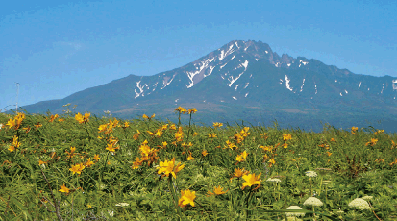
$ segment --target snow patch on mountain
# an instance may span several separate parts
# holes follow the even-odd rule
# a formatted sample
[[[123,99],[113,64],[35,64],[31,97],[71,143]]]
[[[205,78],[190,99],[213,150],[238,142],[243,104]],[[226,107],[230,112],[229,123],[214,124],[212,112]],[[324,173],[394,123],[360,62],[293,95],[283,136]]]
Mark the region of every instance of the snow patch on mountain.
[[[237,66],[240,67],[244,66],[245,68],[246,69],[242,72],[235,78],[232,76],[231,75],[228,79],[230,83],[229,86],[231,87],[240,77],[246,70],[249,62],[247,61],[249,60],[244,60],[246,61],[242,63]]]
[[[169,77],[164,77],[163,80],[163,86],[160,88],[162,89],[169,85],[173,80],[175,78],[176,74],[174,74],[172,78],[169,82],[167,82],[169,79]]]
[[[193,86],[195,84],[193,80],[194,76],[198,75],[199,74],[209,66],[209,63],[213,61],[215,59],[213,58],[211,59],[204,60],[199,63],[196,63],[195,65],[199,64],[198,68],[196,65],[196,70],[197,69],[199,69],[194,72],[185,72],[190,81],[189,83],[190,84],[185,86],[188,88],[189,88]],[[212,72],[212,68],[210,71]],[[210,72],[209,76],[211,74]],[[206,77],[205,74],[204,77]]]
[[[137,92],[136,88],[135,91],[136,95],[135,98],[136,98],[140,96],[142,96],[143,98],[144,94],[143,92],[144,92],[143,88],[146,86],[147,88],[148,86],[147,84],[141,85],[140,84],[141,81],[137,81],[139,82],[136,82],[136,86],[139,90],[139,92]]]
[[[245,95],[245,97],[247,97],[249,93],[248,91]]]
[[[285,77],[285,85],[288,90],[292,91],[293,89],[294,88],[290,87],[289,83],[290,81],[287,76],[286,74]]]
[[[304,91],[303,90],[303,88],[305,81],[305,79],[303,79],[303,83],[301,87],[300,92]]]
[[[301,68],[301,64],[304,64],[305,65],[309,63],[310,62],[306,61],[300,60],[299,68],[300,66]]]
[[[359,82],[359,89],[361,85],[361,82]]]
[[[233,96],[233,99],[236,100],[237,100],[237,98]]]
[[[220,54],[219,60],[222,60],[227,56],[233,53],[235,51],[233,50],[232,50],[234,45],[230,45],[229,50],[225,53],[223,49],[221,52],[221,56]]]
[[[249,84],[250,83],[245,83],[247,84],[244,86],[244,90]]]
[[[210,70],[208,75],[205,75],[204,73],[204,77],[206,77],[210,75],[211,75],[212,72],[215,66],[210,66]]]
[[[315,86],[315,94],[317,94],[317,89],[316,82],[314,86]]]
[[[226,66],[227,63],[223,64],[225,65],[220,66],[220,70],[221,69],[225,66]]]
[[[392,86],[393,90],[397,90],[397,79],[392,81]]]

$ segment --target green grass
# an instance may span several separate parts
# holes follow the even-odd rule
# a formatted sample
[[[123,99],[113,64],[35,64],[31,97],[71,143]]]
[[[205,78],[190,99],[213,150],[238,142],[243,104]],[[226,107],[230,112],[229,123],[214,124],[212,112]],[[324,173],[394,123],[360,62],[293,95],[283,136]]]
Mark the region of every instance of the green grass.
[[[154,118],[129,120],[129,127],[122,127],[126,121],[118,119],[118,124],[107,134],[97,132],[99,126],[114,122],[114,118],[90,116],[87,123],[79,123],[75,118],[75,113],[64,114],[50,123],[51,115],[26,114],[18,129],[5,125],[17,115],[0,113],[0,123],[4,125],[0,130],[0,220],[201,220],[295,220],[286,216],[286,207],[299,206],[303,210],[290,210],[290,212],[305,212],[305,216],[297,218],[304,220],[397,220],[397,163],[397,147],[392,142],[397,143],[397,134],[384,134],[372,127],[361,128],[354,134],[350,131],[337,130],[328,124],[320,134],[298,130],[284,130],[273,127],[257,127],[250,125],[225,125],[220,128],[180,125],[176,121],[175,130],[171,128],[172,122],[160,122]],[[158,174],[159,163],[174,159],[186,166],[173,178]],[[242,189],[243,178],[232,178],[237,167],[260,176],[260,185],[255,184]],[[194,206],[188,205],[182,208],[178,205],[182,190],[195,191]],[[373,196],[368,202],[369,209],[358,209],[349,207],[349,202],[365,196]],[[151,159],[145,160],[133,170],[137,158],[143,159],[142,144],[146,139],[152,152],[148,154]],[[69,170],[78,163],[86,164],[88,158],[95,163],[84,168],[79,175]],[[304,206],[305,201],[311,196],[317,197],[324,205],[318,207]],[[227,192],[220,195],[208,195],[219,185]],[[106,149],[112,137],[115,150],[113,154]],[[168,123],[161,136],[151,135],[146,131],[155,133]],[[236,157],[245,151],[249,155],[239,163]],[[13,138],[21,144],[12,153]],[[59,191],[63,184],[70,190],[69,194]],[[180,126],[183,136],[174,144]],[[306,171],[317,172],[316,178],[307,176]],[[68,158],[72,146],[76,148],[73,158]],[[181,118],[194,119],[194,112],[190,116],[182,114]],[[270,178],[281,179],[280,183],[266,181]],[[226,141],[233,143],[237,147],[229,148]],[[292,139],[284,140],[284,134],[290,134]],[[100,160],[94,160],[95,155],[99,156]],[[164,140],[168,144],[162,149]],[[39,160],[46,162],[39,166]],[[202,154],[204,150],[208,152],[206,156]],[[187,160],[190,154],[194,159]],[[374,138],[378,141],[369,143]],[[38,123],[43,126],[35,128]],[[208,136],[216,133],[216,137]],[[275,163],[268,163],[273,159]]]

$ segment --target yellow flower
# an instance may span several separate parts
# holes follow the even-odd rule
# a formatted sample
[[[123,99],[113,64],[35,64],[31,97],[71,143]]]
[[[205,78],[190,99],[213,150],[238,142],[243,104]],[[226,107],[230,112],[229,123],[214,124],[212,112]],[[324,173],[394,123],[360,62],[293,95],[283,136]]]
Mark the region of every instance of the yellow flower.
[[[275,164],[275,160],[273,158],[268,161],[269,163],[270,168],[271,167],[273,167],[271,166]]]
[[[236,148],[236,145],[228,140],[226,142],[228,146],[228,148],[232,149],[233,151],[233,148]]]
[[[378,143],[378,139],[374,138],[371,138],[371,141],[370,141],[365,144],[366,146],[369,145],[373,146],[376,145],[377,141]]]
[[[373,134],[376,134],[374,135],[384,133],[384,130],[379,130]]]
[[[81,124],[83,123],[87,123],[89,119],[88,119],[90,115],[90,113],[85,113],[84,117],[79,111],[78,114],[75,115],[75,119]]]
[[[176,130],[176,126],[177,125],[173,124],[170,126],[170,130]]]
[[[88,159],[85,164],[86,167],[89,167],[95,163],[89,159],[91,158],[88,158]]]
[[[194,207],[194,199],[196,198],[195,191],[190,191],[189,189],[187,190],[181,190],[181,194],[182,194],[181,198],[179,200],[178,205],[183,208],[187,205],[189,204],[190,205],[193,207]]]
[[[146,132],[150,135],[154,135],[154,133],[149,131]]]
[[[67,158],[71,158],[69,159],[73,158],[74,155],[76,155],[76,153],[74,153],[76,149],[75,147],[70,147],[70,153],[67,151],[64,152],[68,155]]]
[[[358,132],[358,127],[354,127],[354,125],[351,129],[351,133],[354,134],[356,134],[357,130]]]
[[[218,136],[214,133],[210,133],[208,136],[210,137],[208,138],[216,138]]]
[[[191,154],[191,152],[189,152],[189,156],[188,156],[187,160],[193,160],[194,159]]]
[[[15,134],[13,137],[12,146],[14,146],[16,148],[20,147],[20,141],[19,143],[18,138]]]
[[[194,113],[197,112],[197,109],[193,108],[194,109],[188,109],[188,114]]]
[[[99,161],[100,158],[98,154],[94,155],[94,160]]]
[[[178,113],[183,113],[183,114],[187,112],[185,108],[179,107],[174,110],[180,112]]]
[[[9,130],[10,129],[16,125],[16,123],[14,119],[9,119],[8,123],[5,125],[9,126]]]
[[[79,163],[81,164],[77,164],[73,166],[69,170],[73,172],[73,176],[75,173],[80,174],[81,174],[82,170],[86,167],[82,164],[84,163]]]
[[[202,153],[202,154],[204,157],[208,155],[207,149],[206,151],[205,149]]]
[[[13,152],[15,149],[15,147],[13,146],[11,146],[7,149],[11,152]]]
[[[329,141],[336,142],[335,138],[331,138],[331,140]]]
[[[213,122],[213,127],[216,128],[222,127],[224,125],[222,123],[216,122],[214,124]]]
[[[137,133],[133,135],[134,140],[137,140],[140,134],[139,130],[137,130]]]
[[[326,154],[327,152],[328,157],[330,157],[333,153],[327,151]]]
[[[59,189],[60,192],[69,193],[70,189],[65,186],[65,185],[64,183],[61,187],[60,191]]]
[[[397,144],[392,140],[391,139],[392,145],[391,149],[396,148],[397,148]]]
[[[150,119],[149,120],[155,117],[155,114],[154,114],[150,117],[148,117],[145,113],[144,115],[143,113],[142,118],[146,119]]]
[[[250,171],[246,171],[244,168],[240,169],[241,168],[235,168],[235,171],[231,179],[230,178],[231,182],[233,178],[239,178],[243,176],[244,175],[248,174],[249,172]]]
[[[55,115],[51,115],[50,120],[49,118],[49,122],[53,122],[55,119],[59,117],[59,115],[57,114]]]
[[[245,150],[244,152],[239,155],[236,157],[236,161],[240,162],[246,160],[246,159],[248,155],[248,152],[247,154]]]
[[[98,129],[99,130],[98,133],[99,133],[103,132],[107,130],[107,126],[109,125],[105,124],[104,125],[100,125]]]
[[[38,165],[45,164],[47,163],[47,161],[42,161],[40,158],[38,163],[40,164]]]
[[[273,151],[273,147],[271,146],[262,146],[258,147],[265,151],[270,152],[272,153]]]
[[[291,139],[291,134],[283,134],[283,139],[286,141]]]
[[[41,125],[38,121],[36,125],[35,124],[36,130],[40,127],[42,127],[42,123]]]
[[[176,178],[176,174],[184,168],[186,166],[183,164],[181,165],[180,161],[176,166],[175,163],[175,158],[171,159],[173,160],[167,161],[169,160],[160,161],[160,167],[158,167],[158,174],[164,173],[162,174],[168,177],[171,173],[175,180]]]
[[[224,191],[223,192],[223,187],[222,187],[219,185],[218,187],[214,187],[214,188],[213,192],[210,191],[206,192],[210,195],[215,195],[213,194],[218,195],[224,194],[228,192],[228,190]]]
[[[242,176],[242,177],[246,182],[242,184],[242,189],[243,189],[247,186],[251,186],[256,184],[260,185],[261,180],[260,179],[260,174],[257,176],[256,177],[254,172],[253,174],[250,174]]]
[[[138,169],[140,165],[141,167],[143,160],[141,160],[141,159],[137,157],[135,161],[134,160],[132,168],[134,169]]]
[[[107,144],[107,146],[106,150],[107,150],[111,152],[116,152],[114,151],[118,148],[113,147],[113,144],[111,143],[109,144]]]

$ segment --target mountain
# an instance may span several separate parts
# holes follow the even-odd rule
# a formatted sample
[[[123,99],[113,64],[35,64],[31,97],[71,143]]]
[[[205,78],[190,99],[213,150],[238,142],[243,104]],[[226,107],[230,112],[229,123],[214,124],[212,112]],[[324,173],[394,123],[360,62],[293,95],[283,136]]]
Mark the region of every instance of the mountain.
[[[264,124],[269,126],[275,119],[281,127],[298,127],[302,129],[318,131],[322,129],[324,123],[328,123],[338,128],[350,128],[354,126],[366,127],[371,126],[391,132],[397,132],[397,79],[389,76],[378,77],[355,74],[346,69],[340,69],[332,65],[327,65],[320,61],[301,57],[293,58],[285,54],[280,57],[277,53],[273,52],[269,45],[260,41],[250,41],[235,40],[199,59],[178,68],[151,76],[142,76],[130,75],[107,84],[86,89],[59,100],[45,101],[23,107],[29,112],[44,112],[49,110],[53,113],[61,113],[64,104],[70,103],[77,106],[76,111],[103,114],[103,110],[110,110],[114,116],[125,118],[134,118],[138,115],[155,113],[163,119],[177,120],[177,115],[173,112],[176,107],[195,108],[199,111],[192,117],[196,124],[203,123],[209,125],[213,122],[231,123],[244,121],[253,125]]]

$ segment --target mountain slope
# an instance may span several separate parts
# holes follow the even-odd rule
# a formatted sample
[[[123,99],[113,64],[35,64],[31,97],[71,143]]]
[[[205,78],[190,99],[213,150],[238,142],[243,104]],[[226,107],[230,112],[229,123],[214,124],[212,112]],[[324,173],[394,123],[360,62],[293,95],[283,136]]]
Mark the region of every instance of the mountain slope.
[[[99,114],[106,110],[111,110],[116,116],[125,117],[134,117],[138,114],[155,112],[157,116],[171,119],[175,119],[174,108],[181,105],[187,108],[196,108],[200,111],[195,116],[196,122],[203,122],[209,124],[213,121],[232,121],[240,119],[256,122],[263,122],[268,123],[276,118],[283,126],[299,126],[305,129],[321,130],[319,121],[328,122],[338,127],[367,126],[379,120],[390,123],[381,123],[380,127],[394,122],[397,111],[397,79],[389,76],[377,77],[354,74],[348,70],[325,64],[320,61],[301,57],[295,59],[285,54],[281,56],[271,50],[270,46],[261,41],[232,41],[218,49],[199,59],[178,68],[151,76],[138,76],[132,75],[113,81],[108,84],[94,87],[78,92],[60,100],[42,102],[24,107],[28,112],[43,112],[48,109],[54,112],[62,112],[62,104],[78,105],[76,111],[88,111]],[[390,126],[391,131],[397,131],[394,126]]]

